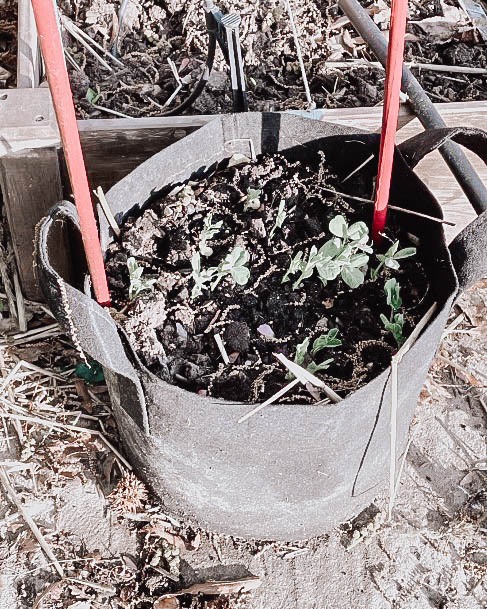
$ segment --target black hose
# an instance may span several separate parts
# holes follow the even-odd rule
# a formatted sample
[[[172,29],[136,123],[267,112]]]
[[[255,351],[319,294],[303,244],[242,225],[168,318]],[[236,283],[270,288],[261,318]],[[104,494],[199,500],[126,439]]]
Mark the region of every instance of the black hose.
[[[209,79],[215,58],[217,41],[215,31],[209,31],[208,50],[206,64],[203,73],[195,87],[188,97],[177,106],[170,110],[162,113],[162,116],[173,116],[181,113],[191,107],[192,105],[201,94],[206,86]]]
[[[487,210],[487,189],[466,156],[461,147],[452,142],[447,141],[438,149],[470,202],[477,213]],[[355,0],[339,0],[338,5],[350,20],[353,26],[369,46],[382,65],[386,67],[388,48],[387,41],[366,10]],[[417,80],[408,68],[403,66],[402,89],[409,96],[407,100],[425,129],[442,128],[447,126],[433,104]]]

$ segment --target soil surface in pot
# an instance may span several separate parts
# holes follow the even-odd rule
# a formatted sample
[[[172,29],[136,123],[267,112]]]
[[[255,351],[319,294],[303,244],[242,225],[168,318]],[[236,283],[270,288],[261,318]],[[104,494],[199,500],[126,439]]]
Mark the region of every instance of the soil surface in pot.
[[[370,381],[387,367],[399,344],[384,324],[393,313],[386,299],[385,283],[394,278],[399,285],[401,301],[395,313],[404,316],[403,336],[407,336],[431,303],[420,251],[414,252],[411,241],[391,221],[381,247],[371,249],[368,228],[372,207],[332,193],[339,188],[338,179],[329,172],[324,157],[312,167],[290,162],[280,155],[264,156],[253,163],[234,157],[202,180],[181,185],[154,201],[141,214],[129,218],[123,226],[121,240],[109,247],[107,266],[117,321],[123,326],[144,364],[162,379],[199,394],[252,403],[268,399],[294,378],[275,355],[280,353],[317,376],[342,397]],[[296,385],[281,401],[314,402],[324,396],[317,387]],[[399,250],[410,255],[381,268],[376,279],[372,272],[381,264],[377,257],[397,242]],[[292,263],[301,269],[285,277]],[[221,338],[225,355],[216,343]],[[370,196],[369,191],[354,194]]]
[[[112,71],[103,66],[68,32],[64,32],[65,46],[79,68],[70,65],[72,86],[80,118],[113,118],[113,112],[132,117],[160,115],[187,97],[202,73],[208,47],[202,0],[129,0],[121,25],[118,18],[120,4],[119,0],[58,0],[60,11],[106,49],[113,50],[115,41],[122,67],[109,60]],[[311,93],[318,108],[334,108],[378,105],[383,98],[384,71],[362,60],[376,61],[367,46],[340,12],[335,2],[328,0],[303,0],[292,4]],[[298,109],[308,107],[288,14],[284,0],[223,0],[216,3],[223,12],[237,12],[242,16],[241,35],[250,108],[256,111]],[[485,42],[456,0],[427,2],[412,0],[409,4],[409,18],[406,59],[415,62],[486,68],[487,58]],[[434,102],[463,101],[487,99],[487,79],[485,74],[449,73],[414,68],[414,72]],[[210,114],[232,111],[232,101],[228,70],[219,50],[209,85],[189,113]],[[378,26],[387,34],[390,16],[389,4],[382,0],[363,0]],[[184,86],[169,104],[165,104],[175,92],[178,83],[168,61],[172,59]]]

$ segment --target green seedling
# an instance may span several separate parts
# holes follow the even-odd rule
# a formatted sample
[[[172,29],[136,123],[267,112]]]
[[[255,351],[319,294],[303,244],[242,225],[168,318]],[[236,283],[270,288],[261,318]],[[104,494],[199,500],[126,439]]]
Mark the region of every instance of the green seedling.
[[[194,282],[194,285],[192,289],[191,298],[194,299],[202,294],[203,290],[210,288],[210,284],[214,276],[214,268],[201,270],[201,257],[199,252],[195,252],[192,257],[191,261],[192,271],[192,278]]]
[[[306,338],[303,342],[297,345],[294,360],[295,363],[303,367],[312,374],[328,369],[331,364],[334,360],[334,358],[330,358],[318,364],[312,360],[320,351],[326,348],[333,348],[342,344],[341,340],[337,338],[338,333],[338,329],[335,328],[320,336],[314,341],[311,351],[309,351],[310,343],[310,339]]]
[[[380,263],[377,267],[371,271],[371,277],[374,281],[378,276],[380,271],[384,266],[394,270],[399,270],[400,266],[398,261],[415,255],[417,251],[415,247],[409,247],[398,250],[399,242],[397,239],[384,254],[377,254],[377,258]]]
[[[290,276],[299,271],[300,275],[293,285],[293,289],[298,289],[304,279],[311,277],[315,269],[324,285],[340,276],[350,288],[355,289],[365,281],[365,275],[362,268],[367,266],[372,249],[369,243],[369,234],[367,225],[363,222],[357,222],[349,226],[345,218],[341,215],[337,215],[329,222],[329,230],[335,236],[319,248],[312,246],[307,259],[302,252],[298,252],[291,261],[290,265],[282,281],[287,282]]]
[[[239,285],[245,285],[248,281],[250,277],[250,270],[245,265],[249,262],[250,257],[249,253],[244,249],[238,246],[237,246],[228,254],[218,267],[209,270],[214,270],[216,277],[211,286],[212,291],[226,275],[230,275],[235,283]]]
[[[313,357],[322,350],[326,348],[334,348],[338,346],[342,345],[342,340],[337,337],[339,332],[337,328],[334,328],[329,330],[327,334],[323,334],[313,341],[313,346],[311,352],[311,356]]]
[[[210,213],[204,220],[203,228],[199,239],[199,243],[198,247],[201,254],[206,257],[211,256],[214,250],[208,245],[208,241],[212,240],[215,235],[222,229],[223,221],[216,222],[214,225],[212,222],[212,213]]]
[[[129,272],[130,283],[129,288],[129,299],[133,300],[139,296],[144,291],[152,290],[152,286],[156,283],[156,279],[141,278],[144,271],[143,267],[140,267],[134,257],[129,257],[127,260],[127,265]]]
[[[248,188],[245,201],[244,202],[244,211],[253,210],[258,210],[261,204],[260,197],[263,190],[259,189]]]
[[[97,92],[91,88],[88,88],[86,95],[86,99],[89,103],[94,104],[96,104],[100,97],[101,96],[99,92]]]
[[[276,219],[274,224],[269,234],[269,238],[272,239],[275,233],[278,228],[282,228],[284,222],[288,214],[286,207],[285,199],[281,199],[278,208]]]
[[[385,283],[384,290],[386,294],[387,303],[391,310],[390,318],[389,319],[383,314],[379,315],[385,329],[391,333],[396,341],[399,347],[403,344],[405,339],[403,335],[404,319],[404,315],[398,312],[402,305],[402,299],[400,295],[400,286],[396,279],[392,278]]]
[[[195,252],[192,257],[191,263],[192,267],[192,278],[195,284],[193,287],[191,297],[193,299],[202,294],[204,289],[214,290],[223,278],[230,275],[234,282],[240,285],[245,285],[248,281],[250,277],[250,270],[245,266],[248,262],[250,258],[249,252],[238,246],[228,253],[224,260],[220,263],[218,267],[212,267],[205,269],[201,269],[201,257],[199,252]]]

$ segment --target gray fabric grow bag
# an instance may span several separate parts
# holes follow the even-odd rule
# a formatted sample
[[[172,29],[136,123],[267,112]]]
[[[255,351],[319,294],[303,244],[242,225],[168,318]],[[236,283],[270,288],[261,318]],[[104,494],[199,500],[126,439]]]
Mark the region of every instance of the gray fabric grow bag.
[[[55,237],[54,227],[72,231],[78,225],[74,205],[64,202],[56,206],[41,224],[36,248],[39,279],[53,311],[80,349],[102,363],[125,450],[136,471],[162,498],[168,512],[184,518],[204,528],[226,534],[263,539],[292,540],[310,538],[355,515],[386,487],[389,464],[390,374],[388,370],[337,405],[271,405],[239,426],[236,421],[249,410],[249,405],[201,397],[164,382],[143,368],[116,322],[83,289],[83,273],[71,284],[62,279],[49,262],[49,241]],[[146,161],[106,193],[108,202],[119,222],[169,184],[182,182],[237,152],[249,155],[280,151],[294,159],[308,159],[323,149],[339,176],[347,174],[378,149],[378,136],[356,132],[352,129],[289,115],[257,113],[220,117]],[[399,398],[396,459],[400,463],[417,399],[458,289],[457,275],[463,288],[484,274],[487,236],[487,217],[485,212],[456,240],[451,250],[455,263],[454,269],[441,224],[409,215],[400,216],[405,226],[420,238],[425,257],[430,261],[427,273],[438,308],[436,314],[399,366]],[[482,131],[458,129],[429,132],[402,146],[402,155],[397,151],[391,197],[397,205],[441,218],[440,205],[411,169],[424,155],[450,137],[476,150],[486,160],[487,137]],[[104,251],[113,237],[104,219],[100,218],[101,236]],[[370,162],[365,180],[371,180],[377,167]]]

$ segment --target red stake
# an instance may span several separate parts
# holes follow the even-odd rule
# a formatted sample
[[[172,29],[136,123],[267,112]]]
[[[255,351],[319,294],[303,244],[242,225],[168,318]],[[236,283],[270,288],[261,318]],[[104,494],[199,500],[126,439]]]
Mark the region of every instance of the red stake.
[[[54,0],[32,0],[32,4],[42,53],[45,63],[48,80],[65,155],[70,180],[78,213],[83,244],[97,302],[105,306],[110,304],[110,298],[95,216],[78,131],[72,94],[64,57],[64,53],[56,17]]]
[[[381,239],[380,233],[384,230],[386,222],[394,155],[395,137],[397,126],[404,55],[405,34],[408,4],[407,0],[392,0],[388,54],[386,69],[386,77],[379,160],[372,234],[375,243],[379,243]]]

